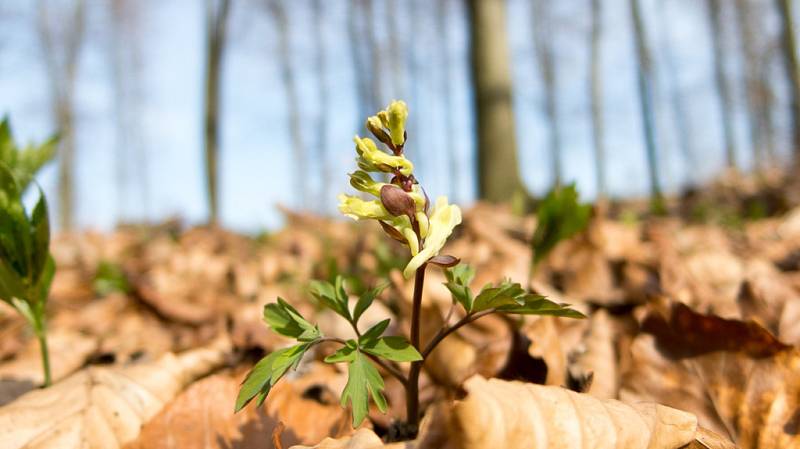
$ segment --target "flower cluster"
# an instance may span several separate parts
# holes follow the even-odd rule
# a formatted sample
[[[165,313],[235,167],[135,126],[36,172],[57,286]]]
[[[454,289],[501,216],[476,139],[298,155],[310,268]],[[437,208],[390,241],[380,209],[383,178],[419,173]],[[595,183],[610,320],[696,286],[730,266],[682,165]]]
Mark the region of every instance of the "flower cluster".
[[[432,211],[427,195],[413,174],[414,166],[404,155],[403,151],[407,136],[405,125],[409,111],[404,101],[393,101],[388,108],[367,119],[366,126],[376,139],[385,145],[391,152],[382,151],[371,138],[355,137],[358,170],[350,174],[350,183],[355,189],[370,195],[377,199],[366,200],[356,196],[341,194],[339,198],[339,210],[345,215],[354,219],[373,219],[378,221],[389,236],[409,247],[412,258],[404,270],[404,276],[409,279],[419,268],[437,255],[456,226],[461,223],[461,212],[457,205],[448,204],[446,197],[438,197]],[[383,173],[393,176],[388,184],[373,179],[370,173]]]

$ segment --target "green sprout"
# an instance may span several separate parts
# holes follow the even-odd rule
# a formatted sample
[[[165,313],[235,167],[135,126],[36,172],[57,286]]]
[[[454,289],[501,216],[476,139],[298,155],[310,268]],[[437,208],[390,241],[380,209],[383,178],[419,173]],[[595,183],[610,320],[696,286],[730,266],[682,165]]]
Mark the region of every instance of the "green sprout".
[[[297,340],[297,344],[270,353],[255,365],[243,382],[234,408],[239,411],[254,399],[260,407],[272,387],[291,369],[296,369],[307,350],[322,342],[338,343],[341,347],[323,360],[328,363],[347,363],[349,377],[341,399],[342,405],[351,404],[354,428],[367,417],[370,398],[380,412],[387,411],[387,401],[383,395],[384,383],[378,367],[399,380],[406,390],[406,431],[415,435],[419,421],[419,377],[425,361],[442,340],[465,325],[492,313],[551,315],[576,318],[584,318],[580,312],[526,291],[517,283],[506,280],[497,285],[486,285],[476,295],[470,287],[475,271],[452,255],[440,254],[447,240],[462,219],[459,206],[448,204],[447,197],[439,197],[432,208],[426,193],[413,174],[414,166],[404,155],[407,134],[405,128],[408,110],[404,101],[394,101],[385,110],[367,119],[366,127],[389,151],[385,151],[369,138],[355,137],[358,170],[350,174],[350,183],[357,190],[374,198],[369,200],[349,195],[340,195],[339,212],[356,220],[376,220],[389,237],[408,247],[410,257],[402,270],[406,279],[414,278],[410,337],[385,335],[391,320],[384,320],[362,332],[358,320],[381,294],[386,284],[365,291],[352,305],[341,275],[332,282],[312,281],[310,291],[321,305],[332,310],[351,325],[357,338],[347,339],[323,335],[318,326],[311,323],[283,299],[264,307],[264,320],[277,333]],[[445,270],[447,287],[453,296],[452,308],[442,328],[424,346],[420,336],[421,305],[426,268],[432,265]],[[370,173],[391,177],[388,183],[374,180]],[[458,307],[462,309],[458,320],[453,324],[448,323]]]
[[[21,190],[25,190],[36,174],[45,164],[55,157],[58,139],[58,135],[54,135],[41,144],[28,144],[24,148],[15,143],[9,117],[4,117],[0,124],[0,162],[6,165],[20,184]]]
[[[591,204],[580,203],[578,192],[574,183],[567,186],[553,188],[541,202],[537,211],[537,226],[531,242],[532,252],[532,259],[530,271],[531,278],[538,266],[555,247],[561,241],[567,239],[584,230],[588,224],[591,213]]]
[[[39,190],[39,198],[31,213],[26,210],[22,202],[23,184],[18,181],[11,169],[0,162],[0,298],[13,307],[30,323],[40,344],[44,373],[44,387],[52,384],[46,335],[45,306],[55,269],[55,264],[49,250],[50,232],[47,203],[44,194]]]

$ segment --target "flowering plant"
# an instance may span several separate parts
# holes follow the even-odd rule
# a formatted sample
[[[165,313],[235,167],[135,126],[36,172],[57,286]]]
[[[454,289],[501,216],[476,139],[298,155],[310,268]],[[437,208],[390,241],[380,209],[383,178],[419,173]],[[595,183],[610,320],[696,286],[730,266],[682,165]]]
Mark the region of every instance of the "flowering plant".
[[[399,380],[406,390],[406,424],[411,434],[415,433],[420,415],[418,386],[420,374],[426,359],[442,340],[466,324],[493,313],[552,315],[579,318],[584,316],[565,305],[554,303],[539,295],[528,293],[517,283],[506,280],[496,285],[486,285],[475,295],[470,287],[475,271],[454,256],[440,254],[448,238],[462,219],[460,207],[449,204],[446,197],[439,197],[432,208],[425,191],[413,174],[414,166],[405,156],[407,107],[403,101],[394,101],[386,109],[367,119],[366,127],[389,151],[382,150],[372,139],[355,137],[358,170],[350,174],[350,185],[373,198],[369,199],[343,194],[339,196],[339,211],[354,220],[376,220],[390,237],[409,247],[410,259],[402,272],[406,278],[414,278],[410,338],[383,335],[391,320],[384,320],[361,333],[358,320],[384,289],[385,285],[363,292],[352,308],[341,276],[333,283],[313,280],[310,291],[321,303],[350,323],[357,338],[347,340],[324,335],[283,299],[265,306],[264,319],[276,333],[297,339],[296,345],[274,351],[259,361],[244,380],[235,405],[237,412],[254,399],[260,405],[278,380],[291,368],[296,368],[307,350],[321,342],[335,342],[342,346],[323,360],[328,363],[347,363],[349,377],[341,398],[342,406],[351,403],[354,427],[359,425],[367,415],[370,397],[381,412],[386,412],[387,402],[382,393],[384,382],[378,367]],[[445,270],[446,286],[452,294],[454,308],[459,304],[463,310],[461,318],[453,324],[446,322],[436,335],[423,346],[420,337],[420,318],[425,271],[431,264]],[[386,174],[391,177],[388,183],[375,180],[370,173]]]

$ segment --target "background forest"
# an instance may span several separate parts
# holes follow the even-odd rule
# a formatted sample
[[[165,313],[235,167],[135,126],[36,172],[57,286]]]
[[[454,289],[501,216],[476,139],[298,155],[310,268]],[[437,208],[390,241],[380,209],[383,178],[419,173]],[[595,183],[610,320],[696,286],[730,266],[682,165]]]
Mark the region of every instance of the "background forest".
[[[643,197],[656,187],[670,193],[708,180],[730,165],[746,172],[791,161],[796,124],[797,70],[793,52],[792,0],[575,0],[561,1],[529,0],[491,1],[471,14],[466,2],[455,0],[260,1],[4,0],[0,6],[0,111],[10,114],[19,141],[40,140],[61,129],[60,157],[39,176],[61,226],[111,227],[118,222],[158,221],[176,215],[200,223],[215,215],[210,197],[216,198],[220,222],[248,232],[279,226],[281,219],[274,204],[323,213],[332,213],[337,188],[350,161],[351,136],[363,129],[362,118],[393,98],[405,98],[411,109],[409,154],[416,158],[431,195],[445,194],[461,204],[493,195],[477,174],[490,175],[503,152],[515,153],[521,181],[528,191],[539,196],[557,181],[576,181],[583,196]],[[496,106],[506,119],[499,125],[481,112]],[[479,101],[497,88],[504,93],[486,99],[492,106]],[[473,62],[471,41],[480,53]]]

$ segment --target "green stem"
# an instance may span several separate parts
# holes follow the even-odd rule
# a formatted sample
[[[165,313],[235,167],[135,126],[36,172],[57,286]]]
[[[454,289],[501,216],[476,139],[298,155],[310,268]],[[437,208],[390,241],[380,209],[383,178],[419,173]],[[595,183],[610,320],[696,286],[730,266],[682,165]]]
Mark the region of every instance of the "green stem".
[[[46,334],[46,325],[44,316],[36,317],[36,321],[34,324],[34,331],[39,342],[44,374],[44,388],[51,386],[52,382],[51,370],[50,366],[49,353]]]
[[[410,367],[406,389],[407,420],[407,424],[415,429],[418,427],[419,417],[419,378],[424,361],[424,357],[423,360],[412,362]],[[413,347],[419,352],[420,348],[420,320],[422,296],[424,283],[425,271],[427,264],[424,264],[416,270],[413,298],[411,325],[411,342]]]

